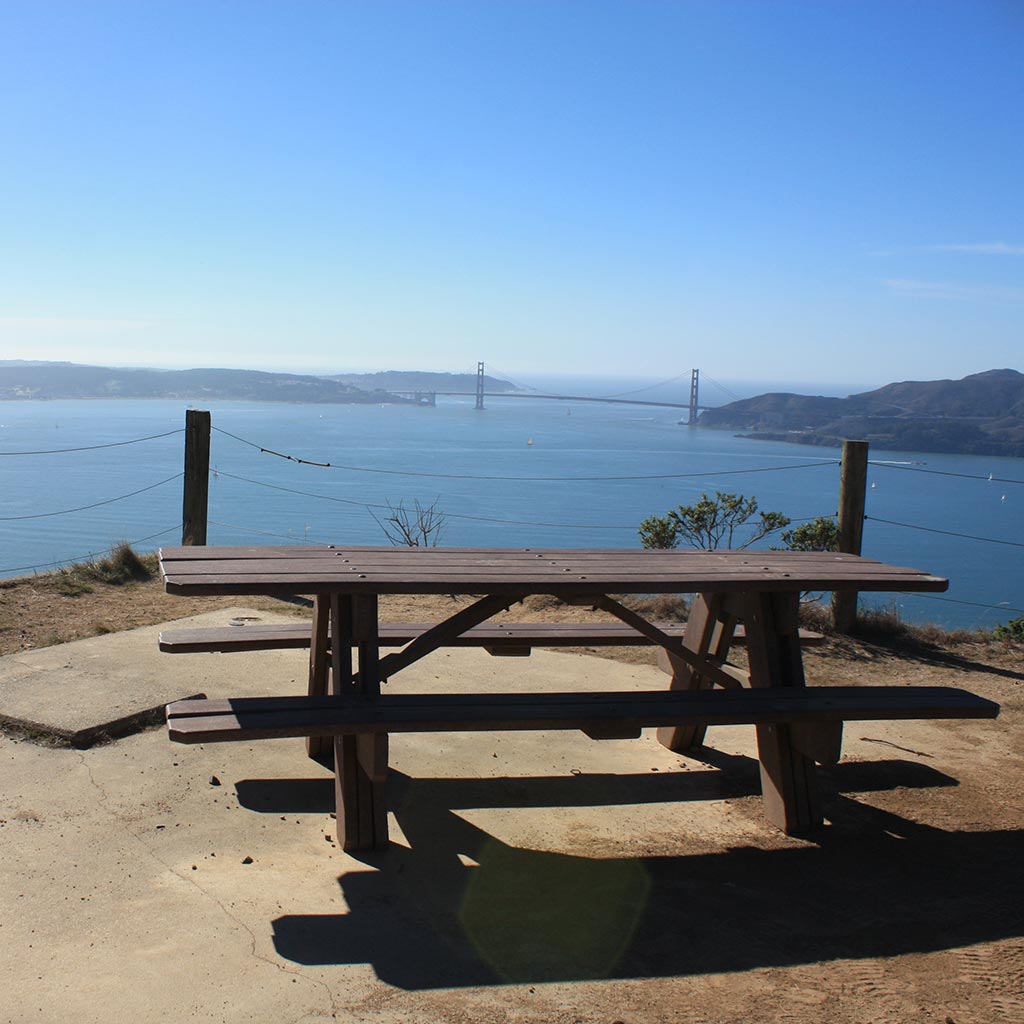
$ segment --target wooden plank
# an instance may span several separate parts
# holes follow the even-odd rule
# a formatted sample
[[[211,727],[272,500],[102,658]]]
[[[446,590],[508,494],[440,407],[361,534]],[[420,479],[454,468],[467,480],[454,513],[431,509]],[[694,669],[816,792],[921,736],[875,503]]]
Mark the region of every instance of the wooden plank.
[[[386,731],[377,731],[373,734],[365,733],[354,737],[356,763],[350,783],[356,794],[358,824],[356,833],[351,831],[346,836],[345,850],[368,850],[387,843],[386,825],[385,781],[387,776],[389,741]],[[338,636],[340,642],[332,645],[332,653],[339,647],[345,647],[348,653],[349,693],[359,700],[372,704],[379,699],[381,678],[378,636],[378,600],[375,594],[347,597],[349,606],[348,635],[332,631],[332,636]],[[358,671],[352,676],[352,647],[358,652]],[[338,788],[344,788],[346,782],[336,774]]]
[[[447,549],[430,549],[434,554],[414,549],[389,549],[385,552],[368,554],[364,551],[305,553],[301,556],[274,554],[272,549],[260,549],[249,557],[217,556],[210,547],[188,549],[188,558],[173,558],[165,555],[161,563],[166,570],[185,575],[218,572],[228,573],[329,571],[354,573],[368,569],[384,571],[436,572],[464,568],[519,569],[531,572],[544,568],[558,570],[618,569],[634,567],[641,571],[701,572],[712,571],[753,571],[776,569],[815,573],[832,572],[842,575],[861,575],[879,571],[928,576],[918,570],[891,565],[860,556],[801,552],[760,552],[761,557],[751,557],[746,553],[676,552],[579,550],[574,552],[543,555],[522,555],[513,550],[486,550],[458,555]]]
[[[994,718],[999,706],[966,691],[943,687],[884,687],[838,687],[687,691],[645,691],[578,693],[385,695],[372,699],[356,698],[343,701],[292,697],[181,701],[168,707],[169,735],[175,742],[206,742],[311,735],[351,735],[367,732],[421,732],[577,729],[601,731],[611,724],[623,729],[682,724],[726,725],[805,722],[823,722],[948,718]]]
[[[794,741],[789,722],[762,720],[756,725],[764,811],[767,819],[787,834],[801,834],[816,830],[822,826],[821,806],[814,761]],[[784,594],[751,593],[746,596],[743,617],[747,627],[747,648],[751,685],[755,689],[791,689],[800,692],[806,690],[798,636],[799,593]]]
[[[330,665],[328,646],[328,638],[330,618],[330,600],[319,596],[314,600],[313,622],[302,631],[310,648],[308,686],[308,696],[315,698],[325,696],[328,690],[328,680]],[[330,768],[333,764],[333,744],[328,738],[311,736],[306,739],[307,756]]]
[[[703,656],[712,655],[718,660],[725,661],[736,627],[735,616],[723,616],[721,595],[700,594],[695,596],[689,615],[683,645]],[[690,691],[710,688],[713,682],[675,653],[663,648],[659,654],[664,654],[672,671],[671,691]],[[671,750],[681,752],[703,744],[707,726],[696,724],[659,728],[657,735],[658,741]]]
[[[350,696],[356,692],[353,676],[353,664],[352,649],[354,641],[353,632],[353,600],[351,596],[334,593],[329,596],[330,616],[330,634],[328,640],[328,649],[331,667],[330,676],[330,694],[335,697]],[[338,637],[340,642],[330,642],[333,637]]]
[[[332,741],[334,749],[335,776],[336,834],[338,842],[342,849],[360,849],[359,843],[366,840],[360,825],[359,801],[360,793],[364,787],[360,785],[360,773],[355,735],[334,735]]]
[[[415,560],[343,561],[328,558],[316,560],[263,559],[190,561],[178,564],[163,562],[165,576],[185,580],[191,577],[222,576],[228,577],[333,575],[339,578],[400,574],[405,576],[431,578],[437,575],[465,574],[479,576],[542,578],[557,578],[560,574],[643,575],[703,576],[710,573],[759,579],[763,574],[834,579],[840,581],[879,577],[927,577],[931,575],[916,570],[866,561],[861,563],[800,561],[777,559],[754,562],[724,562],[627,559],[569,559],[526,561],[499,559],[424,562]]]
[[[378,597],[371,594],[352,598],[352,640],[358,649],[358,672],[355,679],[356,690],[367,697],[379,695],[381,680],[381,660],[379,656],[378,623]]]
[[[697,691],[587,691],[551,692],[391,694],[381,696],[381,707],[404,707],[517,706],[618,704],[624,700],[642,706],[666,701],[669,709],[698,710],[710,708],[713,714],[725,709],[798,711],[812,707],[818,717],[849,721],[851,712],[857,720],[873,709],[879,713],[871,718],[884,718],[889,711],[911,710],[923,712],[915,717],[997,717],[999,705],[963,689],[945,687],[897,686],[826,686],[738,691],[707,690]],[[309,710],[313,712],[336,709],[340,703],[333,697],[315,698],[289,695],[251,698],[187,698],[168,705],[168,714],[178,718],[208,715],[232,714],[239,709],[251,714]],[[348,704],[359,705],[359,698],[350,698]]]
[[[789,723],[791,742],[798,751],[818,764],[833,765],[839,762],[842,750],[843,722],[816,722]]]
[[[723,687],[730,688],[749,684],[745,673],[711,657],[706,647],[699,650],[692,649],[683,641],[669,636],[634,612],[608,597],[604,597],[598,605],[602,609],[616,615],[668,652],[688,664],[697,672]]]
[[[388,655],[381,662],[381,672],[384,678],[389,678],[406,667],[442,646],[455,637],[508,607],[511,601],[508,597],[489,596],[480,599],[472,605],[455,613],[417,637],[400,653]]]
[[[769,572],[732,574],[710,571],[702,573],[656,573],[555,575],[450,572],[417,575],[403,572],[342,577],[334,574],[233,575],[204,574],[193,577],[166,576],[166,592],[187,595],[229,596],[249,594],[282,595],[328,593],[334,591],[351,593],[410,594],[486,593],[517,598],[524,593],[547,593],[559,597],[592,595],[596,598],[605,593],[676,593],[760,590],[770,592],[851,589],[881,592],[941,592],[948,588],[948,580],[918,575],[836,576]]]
[[[779,550],[745,550],[725,549],[707,550],[688,548],[661,550],[629,548],[545,548],[485,547],[397,548],[391,545],[351,545],[236,545],[226,546],[208,545],[200,550],[189,546],[165,546],[160,549],[160,556],[164,561],[267,557],[271,556],[299,560],[306,558],[321,558],[326,554],[346,556],[380,556],[387,558],[447,559],[453,556],[494,557],[621,557],[629,559],[644,558],[655,560],[702,560],[728,562],[742,561],[787,560],[796,555],[800,560],[847,561],[861,563],[879,560],[838,552],[794,552]]]
[[[506,653],[501,647],[622,646],[652,646],[652,641],[621,622],[552,623],[548,622],[515,622],[511,623],[482,623],[447,641],[445,646],[494,646],[497,653]],[[226,651],[244,652],[277,649],[304,649],[310,647],[310,624],[256,625],[165,630],[160,633],[159,650],[168,653],[188,653]],[[379,625],[378,639],[381,646],[402,646],[433,627],[431,623],[383,623]],[[685,633],[685,624],[654,621],[653,625],[670,636],[681,640]],[[801,646],[821,645],[825,640],[821,633],[800,629]],[[736,628],[733,643],[745,643],[745,630],[741,623]]]

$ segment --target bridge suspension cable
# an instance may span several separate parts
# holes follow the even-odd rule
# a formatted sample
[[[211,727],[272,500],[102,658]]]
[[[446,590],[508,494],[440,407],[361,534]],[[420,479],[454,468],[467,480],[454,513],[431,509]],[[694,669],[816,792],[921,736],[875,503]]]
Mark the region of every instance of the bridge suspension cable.
[[[735,393],[705,373],[704,372],[703,379],[716,387],[734,401],[738,401],[741,399]]]
[[[631,395],[638,394],[653,390],[683,380],[689,375],[684,373],[662,381],[627,391],[594,397],[613,398],[626,397]]]

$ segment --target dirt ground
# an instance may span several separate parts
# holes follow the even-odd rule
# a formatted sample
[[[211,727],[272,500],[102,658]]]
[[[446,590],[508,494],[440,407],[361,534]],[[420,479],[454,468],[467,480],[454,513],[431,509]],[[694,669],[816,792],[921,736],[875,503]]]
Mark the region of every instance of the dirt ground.
[[[823,842],[800,843],[763,828],[755,761],[706,748],[704,768],[713,768],[733,818],[750,840],[737,848],[711,833],[634,838],[574,837],[572,859],[641,858],[661,895],[634,941],[634,960],[622,974],[613,1014],[595,1006],[562,1014],[552,1005],[539,1017],[499,996],[502,989],[470,988],[456,1000],[438,994],[429,1019],[582,1022],[679,1021],[696,1022],[933,1022],[940,1024],[1024,1023],[1024,679],[1024,645],[979,638],[953,643],[931,635],[882,641],[832,637],[805,655],[808,681],[815,684],[904,683],[962,686],[1003,705],[997,722],[906,723],[878,738],[866,723],[846,727],[852,753],[834,768],[822,770],[826,817],[842,821]],[[218,600],[166,596],[159,581],[113,587],[97,583],[89,593],[64,596],[51,576],[0,582],[0,655],[217,608]],[[383,599],[385,619],[430,620],[458,607],[454,598]],[[516,619],[574,620],[590,612],[535,599],[506,613]],[[398,999],[395,1005],[366,1006],[367,1019],[415,1020]],[[636,648],[588,652],[633,663],[654,662],[650,649]],[[308,605],[247,597],[251,606],[308,615]],[[750,889],[742,918],[723,897],[739,884]],[[675,985],[681,1003],[665,1004]],[[666,935],[681,948],[659,945]]]

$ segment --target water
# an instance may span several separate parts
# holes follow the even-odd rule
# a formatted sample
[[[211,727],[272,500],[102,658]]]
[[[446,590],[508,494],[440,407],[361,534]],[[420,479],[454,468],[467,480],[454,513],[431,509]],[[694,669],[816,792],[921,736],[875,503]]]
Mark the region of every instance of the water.
[[[453,545],[628,547],[637,545],[636,527],[642,519],[718,489],[756,495],[762,507],[798,520],[835,512],[838,492],[838,450],[744,440],[723,432],[687,429],[674,410],[488,397],[486,412],[475,412],[472,398],[439,400],[437,408],[213,402],[209,543],[385,543],[384,534],[366,507],[435,502],[448,517],[442,543]],[[932,621],[948,626],[991,626],[1024,610],[1024,548],[962,539],[876,522],[881,519],[1020,543],[1022,485],[917,472],[923,470],[1024,480],[1024,460],[872,451],[863,553],[950,577],[949,598],[983,607],[920,596],[887,596],[909,621]],[[143,551],[180,540],[181,484],[178,478],[131,497],[67,514],[15,520],[105,502],[181,473],[183,433],[137,444],[68,454],[0,456],[0,576],[20,575],[51,562],[79,559],[126,538]],[[183,428],[185,402],[103,400],[0,403],[0,453],[106,444]],[[329,470],[286,461],[220,433],[217,428],[276,451],[334,465]],[[629,480],[475,480],[479,477],[653,477]],[[609,381],[602,393],[628,390]],[[408,471],[440,474],[435,478],[407,476]],[[691,478],[664,478],[669,474],[700,474]],[[392,471],[365,474],[353,467]]]

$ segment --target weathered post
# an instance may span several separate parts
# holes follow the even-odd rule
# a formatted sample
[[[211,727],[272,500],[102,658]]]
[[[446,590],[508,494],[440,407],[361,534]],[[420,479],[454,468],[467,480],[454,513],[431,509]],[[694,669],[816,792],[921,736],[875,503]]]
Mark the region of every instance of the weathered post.
[[[861,551],[865,506],[868,453],[868,441],[845,440],[843,444],[840,481],[838,527],[838,549],[842,552],[859,555]],[[832,605],[834,626],[838,632],[849,633],[855,625],[857,605],[857,593],[853,591],[838,591],[833,593]]]
[[[209,411],[188,409],[186,413],[183,502],[182,545],[206,545],[209,478],[211,420]]]

